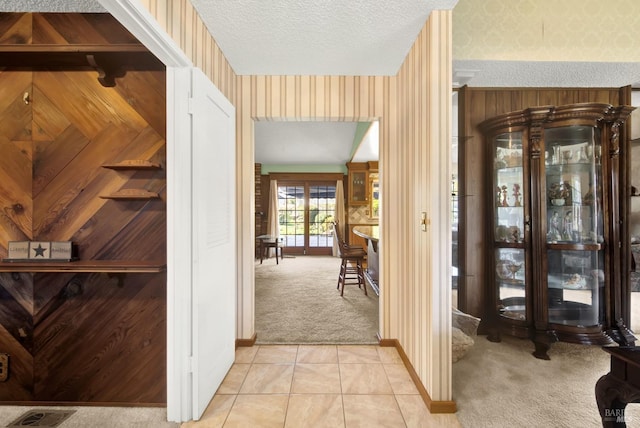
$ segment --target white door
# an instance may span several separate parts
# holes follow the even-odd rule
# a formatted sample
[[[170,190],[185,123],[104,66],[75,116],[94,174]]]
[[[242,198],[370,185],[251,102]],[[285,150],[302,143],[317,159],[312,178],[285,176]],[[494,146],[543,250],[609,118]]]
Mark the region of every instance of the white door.
[[[192,178],[193,247],[192,324],[193,420],[199,419],[234,361],[235,343],[236,293],[235,172],[235,109],[206,76],[195,67],[192,73],[192,96],[190,109],[192,116]]]

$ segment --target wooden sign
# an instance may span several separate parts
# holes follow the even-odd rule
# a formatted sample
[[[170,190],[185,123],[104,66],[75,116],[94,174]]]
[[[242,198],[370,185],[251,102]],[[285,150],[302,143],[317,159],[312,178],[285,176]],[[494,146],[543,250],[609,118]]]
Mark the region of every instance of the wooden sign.
[[[37,261],[41,260],[48,261],[70,261],[76,258],[74,256],[73,246],[71,241],[10,241],[8,247],[8,257],[4,261]]]

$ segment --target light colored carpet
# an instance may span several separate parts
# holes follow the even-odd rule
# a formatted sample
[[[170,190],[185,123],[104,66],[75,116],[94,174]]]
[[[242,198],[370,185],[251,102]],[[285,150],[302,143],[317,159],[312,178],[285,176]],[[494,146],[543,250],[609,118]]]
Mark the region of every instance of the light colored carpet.
[[[486,427],[569,428],[602,427],[595,397],[595,385],[598,379],[609,371],[610,356],[598,346],[577,345],[559,342],[552,345],[549,353],[550,361],[537,359],[530,354],[535,349],[531,341],[504,336],[499,344],[487,341],[486,336],[478,336],[474,344],[465,357],[453,365],[453,394],[458,407],[457,416],[463,427],[481,428]],[[627,408],[626,419],[628,427],[640,427],[640,404],[629,404]]]
[[[286,257],[276,265],[275,258],[265,259],[261,265],[258,260],[255,266],[256,287],[255,307],[257,344],[377,344],[376,334],[379,330],[378,296],[368,287],[368,297],[355,285],[346,285],[343,298],[336,288],[340,264],[340,258],[328,256],[297,256]]]
[[[69,407],[51,406],[0,406],[0,427],[5,427],[25,413],[31,410],[77,410],[71,416],[60,424],[60,428],[166,428],[177,428],[181,424],[166,422],[166,408],[114,407],[85,407],[73,406]],[[34,424],[28,426],[39,426]]]

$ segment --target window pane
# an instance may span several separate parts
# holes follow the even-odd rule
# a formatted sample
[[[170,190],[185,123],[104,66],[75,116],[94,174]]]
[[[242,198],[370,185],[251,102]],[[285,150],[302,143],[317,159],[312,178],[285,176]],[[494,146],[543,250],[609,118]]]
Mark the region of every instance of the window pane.
[[[309,191],[309,247],[331,247],[333,244],[331,223],[334,219],[335,203],[335,186],[310,186]]]
[[[278,200],[279,222],[280,235],[283,239],[286,247],[304,247],[304,186],[278,186]]]

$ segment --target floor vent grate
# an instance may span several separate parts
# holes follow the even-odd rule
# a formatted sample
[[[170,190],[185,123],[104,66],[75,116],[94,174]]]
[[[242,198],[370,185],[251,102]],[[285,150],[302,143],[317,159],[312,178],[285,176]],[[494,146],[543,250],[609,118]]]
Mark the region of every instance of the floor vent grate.
[[[54,410],[45,409],[41,410],[31,410],[22,415],[8,425],[7,428],[24,427],[43,427],[47,428],[52,427],[57,427],[74,413],[77,411],[73,410]]]

